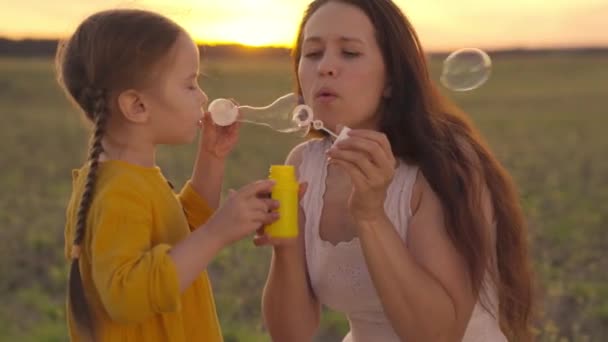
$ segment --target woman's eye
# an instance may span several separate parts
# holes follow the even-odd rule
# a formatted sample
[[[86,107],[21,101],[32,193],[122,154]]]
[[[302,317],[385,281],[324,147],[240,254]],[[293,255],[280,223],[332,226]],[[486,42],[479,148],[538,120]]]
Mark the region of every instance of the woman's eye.
[[[359,52],[347,51],[343,51],[343,54],[348,57],[357,57],[361,55]]]
[[[320,51],[312,51],[304,54],[304,57],[307,58],[317,58],[321,56],[322,54],[322,52]]]

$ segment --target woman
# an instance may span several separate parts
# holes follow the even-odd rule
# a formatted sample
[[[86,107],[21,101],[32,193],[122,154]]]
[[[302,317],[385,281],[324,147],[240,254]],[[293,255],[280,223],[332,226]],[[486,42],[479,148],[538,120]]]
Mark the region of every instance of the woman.
[[[389,0],[316,0],[311,3],[302,21],[294,53],[298,91],[328,128],[338,131],[342,124],[353,129],[346,140],[334,144],[330,137],[313,140],[294,148],[286,162],[296,166],[300,180],[309,184],[302,201],[301,235],[296,241],[273,241],[261,232],[255,239],[256,245],[273,245],[273,255],[263,300],[263,315],[274,341],[311,341],[319,324],[321,303],[346,314],[352,329],[343,341],[507,341],[529,341],[532,292],[524,219],[515,190],[510,178],[464,115],[441,96],[430,80],[422,49],[413,28],[395,4]]]

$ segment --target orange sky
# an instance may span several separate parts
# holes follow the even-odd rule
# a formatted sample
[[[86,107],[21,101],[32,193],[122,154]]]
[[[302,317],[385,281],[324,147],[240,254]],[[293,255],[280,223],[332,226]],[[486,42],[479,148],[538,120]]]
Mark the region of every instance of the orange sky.
[[[432,50],[457,48],[465,46],[484,48],[521,47],[608,46],[608,0],[422,0],[416,1],[396,0],[415,25],[425,48]],[[15,38],[33,37],[54,38],[67,35],[85,16],[96,10],[112,8],[140,8],[158,11],[174,19],[188,30],[197,41],[211,43],[240,43],[250,45],[266,45],[291,46],[300,17],[309,0],[108,0],[56,0],[52,1],[34,0],[8,0],[9,4],[2,4],[0,15],[0,35]]]

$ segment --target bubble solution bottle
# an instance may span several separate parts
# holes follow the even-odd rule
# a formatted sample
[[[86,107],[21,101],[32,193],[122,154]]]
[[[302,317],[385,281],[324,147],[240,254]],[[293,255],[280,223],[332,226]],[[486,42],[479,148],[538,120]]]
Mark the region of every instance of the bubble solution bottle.
[[[281,203],[278,211],[279,215],[279,219],[270,225],[266,227],[266,233],[273,238],[293,238],[298,236],[299,227],[298,226],[298,200],[299,184],[296,178],[295,171],[295,167],[290,165],[272,165],[270,169],[269,179],[276,181],[272,191],[271,198]]]

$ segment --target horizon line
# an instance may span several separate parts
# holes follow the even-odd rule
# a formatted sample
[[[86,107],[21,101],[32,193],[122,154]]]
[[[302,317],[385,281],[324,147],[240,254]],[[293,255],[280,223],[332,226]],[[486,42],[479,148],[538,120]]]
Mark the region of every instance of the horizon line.
[[[524,44],[518,45],[490,46],[484,47],[475,46],[447,47],[443,48],[435,47],[424,48],[424,51],[438,53],[448,53],[463,48],[478,48],[487,52],[492,51],[534,50],[573,50],[596,49],[608,49],[608,43],[602,44],[590,44],[546,45],[528,46]],[[261,45],[249,44],[233,41],[207,41],[194,39],[196,46],[209,46],[213,47],[234,46],[255,50],[256,49],[276,49],[293,50],[293,44],[267,44]],[[12,37],[0,34],[0,39],[16,42],[35,41],[59,41],[65,38],[57,37],[49,37],[39,36],[41,37],[30,36]]]

